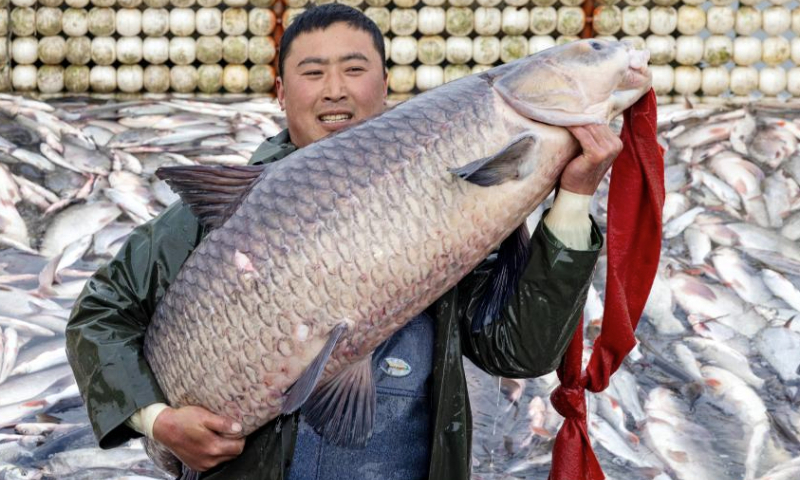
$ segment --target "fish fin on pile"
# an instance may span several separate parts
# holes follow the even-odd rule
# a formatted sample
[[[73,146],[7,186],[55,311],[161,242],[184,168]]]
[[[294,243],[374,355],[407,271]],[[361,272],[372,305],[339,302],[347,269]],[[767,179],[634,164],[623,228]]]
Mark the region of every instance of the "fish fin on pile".
[[[240,201],[249,190],[266,167],[262,165],[242,166],[199,166],[190,166],[163,167],[156,170],[156,176],[165,181],[182,199],[187,204],[203,226],[212,229],[221,226],[231,215]]]
[[[502,149],[495,155],[479,159],[461,167],[450,169],[450,172],[472,183],[482,186],[492,186],[522,177],[522,165],[525,159],[537,143],[537,137],[530,133],[524,133],[514,138]]]
[[[347,330],[346,323],[342,323],[333,328],[327,341],[320,352],[306,369],[297,381],[291,386],[287,392],[281,413],[284,414],[289,414],[294,412],[302,406],[314,391],[328,361],[341,335]]]
[[[321,435],[333,445],[363,447],[372,435],[374,426],[376,407],[376,390],[372,373],[372,354],[363,359],[346,367],[314,392],[302,410],[308,423]]]
[[[480,299],[472,320],[472,332],[477,333],[490,324],[494,319],[499,317],[501,310],[516,290],[520,278],[528,262],[530,253],[529,249],[530,235],[524,222],[502,242],[498,250],[496,259],[491,271],[485,291]]]

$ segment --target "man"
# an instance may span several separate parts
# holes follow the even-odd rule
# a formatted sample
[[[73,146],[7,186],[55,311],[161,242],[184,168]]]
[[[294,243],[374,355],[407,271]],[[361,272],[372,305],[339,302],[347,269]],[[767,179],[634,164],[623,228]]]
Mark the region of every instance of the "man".
[[[169,408],[143,356],[142,341],[153,311],[180,267],[205,234],[186,206],[179,203],[170,207],[157,219],[136,229],[115,258],[95,274],[76,303],[67,331],[68,353],[100,445],[108,449],[143,433],[169,447],[188,467],[211,479],[448,479],[469,479],[471,463],[471,418],[461,355],[465,355],[488,373],[518,378],[539,376],[556,368],[577,325],[602,238],[588,216],[588,201],[621,148],[621,142],[606,125],[572,128],[584,151],[565,168],[554,207],[531,238],[531,256],[514,295],[493,322],[477,334],[470,333],[471,318],[492,263],[491,257],[376,350],[374,357],[378,398],[375,434],[364,449],[337,448],[324,441],[297,414],[276,419],[243,440],[240,424],[196,406]],[[276,95],[286,114],[288,129],[261,145],[252,158],[253,164],[279,161],[297,149],[384,111],[388,83],[382,37],[376,26],[358,11],[337,3],[309,9],[287,29],[281,41]]]

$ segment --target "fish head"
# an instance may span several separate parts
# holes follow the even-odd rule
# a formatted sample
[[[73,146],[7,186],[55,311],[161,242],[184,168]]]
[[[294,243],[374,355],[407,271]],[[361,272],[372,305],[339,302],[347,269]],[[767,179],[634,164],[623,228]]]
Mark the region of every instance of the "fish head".
[[[614,42],[596,39],[571,42],[548,49],[500,68],[492,79],[492,85],[503,99],[518,113],[533,120],[557,126],[571,126],[593,124],[606,124],[612,118],[632,105],[651,88],[652,77],[647,65],[650,53],[646,50],[636,50],[626,42]]]

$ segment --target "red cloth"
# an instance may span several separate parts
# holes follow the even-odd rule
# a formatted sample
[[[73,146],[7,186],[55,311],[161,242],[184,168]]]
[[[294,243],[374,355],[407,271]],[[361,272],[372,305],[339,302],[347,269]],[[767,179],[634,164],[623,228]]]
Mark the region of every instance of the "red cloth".
[[[582,319],[558,370],[561,385],[551,395],[552,405],[566,419],[555,440],[550,480],[601,480],[605,477],[592,449],[587,430],[585,391],[600,392],[608,386],[610,377],[618,368],[627,354],[635,345],[634,333],[656,274],[661,249],[662,211],[665,196],[663,150],[657,142],[657,107],[654,93],[652,89],[625,112],[622,133],[623,150],[615,161],[612,171],[608,204],[608,259],[604,317],[600,336],[595,341],[592,355],[585,372],[581,372],[583,344],[583,322]]]

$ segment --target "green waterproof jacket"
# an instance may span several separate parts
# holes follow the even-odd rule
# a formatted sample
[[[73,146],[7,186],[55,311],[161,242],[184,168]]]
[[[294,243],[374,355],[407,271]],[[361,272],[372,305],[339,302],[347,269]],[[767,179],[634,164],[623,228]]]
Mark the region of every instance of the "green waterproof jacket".
[[[579,321],[603,236],[593,223],[591,251],[575,251],[564,247],[541,222],[531,239],[531,255],[516,292],[502,311],[502,315],[478,334],[471,334],[471,316],[490,273],[493,255],[429,307],[428,312],[435,320],[434,363],[431,394],[433,422],[429,478],[433,480],[465,480],[470,478],[472,421],[462,358],[462,354],[488,373],[512,378],[537,377],[556,369]],[[95,273],[76,302],[66,331],[68,358],[73,369],[95,433],[102,448],[113,447],[140,435],[124,423],[137,409],[166,400],[143,355],[143,338],[156,306],[181,267],[206,233],[186,206],[177,202],[154,220],[135,229],[114,259]],[[290,465],[296,437],[297,415],[278,418],[249,436],[242,456],[201,475],[209,479],[282,479]],[[252,158],[252,163],[269,163],[281,159],[296,150],[285,131],[261,145]]]

